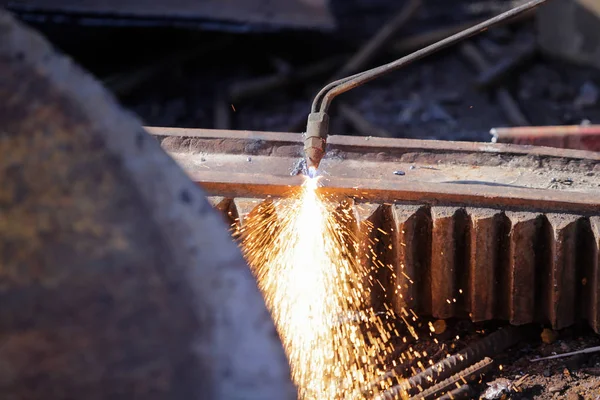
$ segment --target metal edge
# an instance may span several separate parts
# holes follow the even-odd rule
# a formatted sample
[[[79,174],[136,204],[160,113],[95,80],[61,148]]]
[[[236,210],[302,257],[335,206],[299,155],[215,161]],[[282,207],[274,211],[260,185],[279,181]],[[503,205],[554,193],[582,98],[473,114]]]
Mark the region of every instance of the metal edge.
[[[475,152],[504,155],[523,155],[569,159],[600,161],[600,152],[554,148],[548,147],[479,142],[445,141],[393,138],[361,137],[342,135],[333,135],[328,137],[329,149],[352,147],[367,149],[373,153],[390,148],[399,149],[408,149],[412,151],[447,152]],[[183,137],[209,139],[225,139],[258,140],[270,142],[281,142],[302,145],[302,135],[297,133],[239,130],[224,130],[189,128],[145,127],[146,131],[156,137]]]
[[[600,194],[592,194],[584,192],[566,192],[562,191],[511,187],[509,191],[504,187],[461,184],[406,182],[400,184],[389,181],[333,177],[322,180],[322,192],[333,195],[352,197],[361,201],[394,202],[417,202],[422,204],[488,207],[515,210],[539,210],[545,212],[575,212],[593,215],[600,215]],[[274,175],[215,172],[189,172],[190,179],[202,186],[210,195],[230,197],[279,197],[284,196],[302,183],[303,178],[299,176],[282,177]]]

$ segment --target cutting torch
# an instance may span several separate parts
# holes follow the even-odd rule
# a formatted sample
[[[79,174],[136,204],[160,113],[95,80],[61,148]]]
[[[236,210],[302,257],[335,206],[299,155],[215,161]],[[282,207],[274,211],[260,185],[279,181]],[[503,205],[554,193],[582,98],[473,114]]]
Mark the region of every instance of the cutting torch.
[[[328,112],[332,99],[338,95],[402,67],[465,39],[484,31],[497,24],[534,8],[546,2],[548,0],[532,0],[511,9],[492,18],[426,47],[413,53],[384,65],[329,83],[317,94],[312,104],[311,112],[308,117],[306,132],[304,136],[304,149],[307,172],[310,177],[315,176],[326,151],[327,139],[329,132],[329,119]]]

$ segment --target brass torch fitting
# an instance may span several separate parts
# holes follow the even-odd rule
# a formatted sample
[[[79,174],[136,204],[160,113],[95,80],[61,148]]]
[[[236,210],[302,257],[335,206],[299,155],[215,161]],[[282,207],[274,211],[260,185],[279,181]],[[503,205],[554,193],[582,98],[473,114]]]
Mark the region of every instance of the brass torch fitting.
[[[325,153],[326,141],[328,135],[329,123],[329,116],[324,112],[316,112],[309,114],[304,142],[304,148],[306,164],[309,171],[317,169]]]

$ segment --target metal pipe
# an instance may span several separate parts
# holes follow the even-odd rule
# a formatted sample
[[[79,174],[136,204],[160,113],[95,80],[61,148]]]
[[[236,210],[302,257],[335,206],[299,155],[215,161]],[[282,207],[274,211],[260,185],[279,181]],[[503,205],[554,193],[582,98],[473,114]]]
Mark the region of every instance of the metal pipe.
[[[402,67],[492,27],[497,24],[528,11],[546,2],[548,0],[533,0],[511,9],[499,15],[406,56],[384,65],[344,78],[335,81],[325,86],[316,96],[313,102],[307,124],[307,128],[305,136],[305,157],[309,175],[314,175],[325,153],[327,139],[329,127],[329,119],[327,112],[333,98],[345,92]]]

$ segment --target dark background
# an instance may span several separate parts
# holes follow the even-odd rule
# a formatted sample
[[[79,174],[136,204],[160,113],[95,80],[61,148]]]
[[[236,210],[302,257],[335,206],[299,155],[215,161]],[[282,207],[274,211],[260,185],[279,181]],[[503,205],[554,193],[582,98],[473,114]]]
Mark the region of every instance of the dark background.
[[[334,0],[330,6],[339,26],[335,32],[325,33],[281,29],[268,33],[260,32],[234,33],[215,30],[181,30],[168,28],[84,27],[76,25],[36,24],[54,44],[70,55],[114,90],[124,105],[138,114],[146,125],[203,128],[221,128],[300,132],[312,97],[337,68],[312,79],[244,99],[232,99],[229,93],[233,84],[286,70],[295,71],[307,65],[354,52],[405,5],[406,1],[378,0]],[[455,46],[344,95],[339,100],[350,106],[375,127],[394,137],[453,140],[490,141],[489,128],[512,125],[498,104],[494,93],[499,86],[510,91],[531,125],[578,124],[585,120],[596,121],[600,113],[595,105],[599,75],[597,71],[538,54],[515,70],[495,87],[479,90],[474,83],[477,71]],[[372,67],[403,55],[393,51],[394,44],[417,34],[491,16],[510,3],[506,1],[427,0],[385,52],[373,60]],[[529,19],[520,23],[495,28],[472,40],[493,65],[513,56],[519,47],[528,41],[535,41],[535,20]],[[332,113],[332,134],[365,134],[349,123],[334,109]],[[377,136],[378,130],[366,133]],[[581,106],[581,95],[587,105]]]

